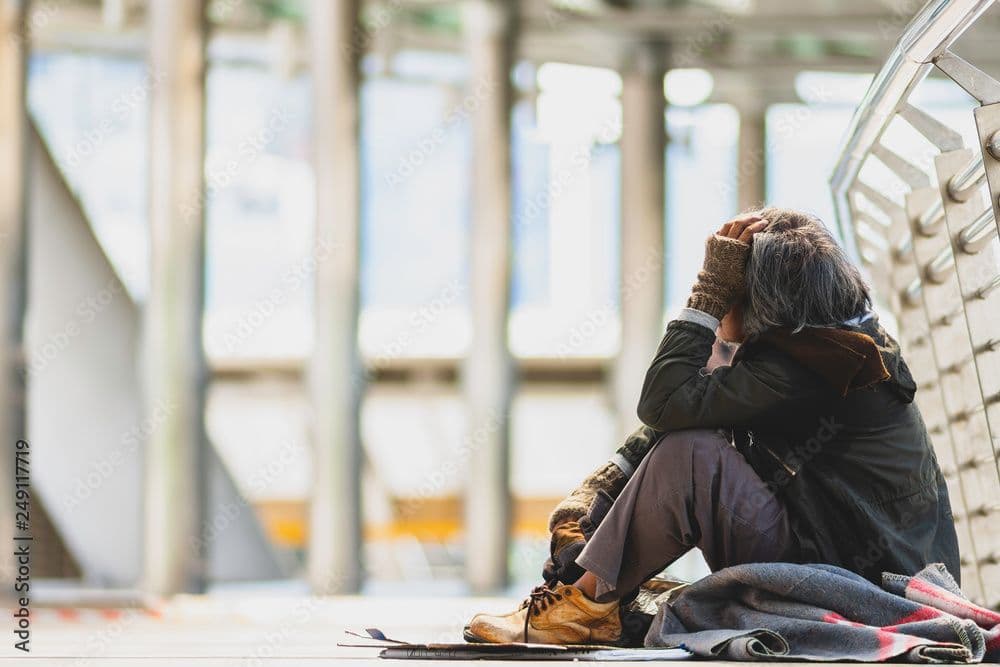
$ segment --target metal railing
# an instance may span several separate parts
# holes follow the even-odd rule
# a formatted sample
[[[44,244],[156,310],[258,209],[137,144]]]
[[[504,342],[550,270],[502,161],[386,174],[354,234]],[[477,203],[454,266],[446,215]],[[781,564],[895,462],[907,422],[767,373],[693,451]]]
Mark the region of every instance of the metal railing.
[[[840,235],[850,254],[864,266],[873,283],[880,309],[895,318],[902,343],[919,388],[918,400],[950,490],[962,553],[963,588],[974,601],[1000,607],[1000,413],[1000,237],[1000,82],[955,55],[949,48],[992,6],[994,0],[930,0],[912,20],[855,112],[831,181]],[[960,133],[909,102],[913,91],[934,70],[944,74],[981,103],[974,111],[979,145],[965,147]],[[882,138],[893,123],[907,123],[937,149],[930,165],[924,166],[887,148]],[[898,178],[876,183],[866,180],[862,170],[871,159],[880,162]]]

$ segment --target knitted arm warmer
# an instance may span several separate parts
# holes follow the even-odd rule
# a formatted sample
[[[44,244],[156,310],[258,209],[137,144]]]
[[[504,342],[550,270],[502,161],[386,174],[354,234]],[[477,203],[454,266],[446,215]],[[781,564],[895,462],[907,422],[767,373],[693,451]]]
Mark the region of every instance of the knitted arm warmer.
[[[735,239],[714,235],[707,240],[704,263],[687,303],[688,307],[701,311],[721,320],[744,291],[745,273],[751,245]]]
[[[567,520],[576,520],[585,515],[590,509],[592,503],[600,490],[605,491],[615,499],[624,487],[628,479],[624,472],[614,463],[608,462],[600,467],[588,476],[579,487],[557,505],[549,519],[549,531],[553,531],[555,526]]]

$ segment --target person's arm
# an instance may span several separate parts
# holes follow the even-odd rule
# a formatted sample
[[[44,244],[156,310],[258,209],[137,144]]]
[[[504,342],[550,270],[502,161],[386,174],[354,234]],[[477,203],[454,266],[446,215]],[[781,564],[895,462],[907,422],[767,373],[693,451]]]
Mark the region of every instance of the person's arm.
[[[735,366],[717,368],[713,373],[704,373],[703,369],[712,349],[715,334],[705,326],[679,318],[670,323],[645,380],[637,412],[640,420],[650,428],[662,431],[695,428],[722,428],[750,426],[754,419],[771,411],[788,401],[797,399],[796,392],[802,383],[781,367],[747,358]]]
[[[734,367],[720,368],[709,374],[703,371],[711,355],[718,323],[739,299],[745,290],[745,273],[753,235],[767,227],[767,220],[752,215],[735,218],[707,240],[703,266],[685,308],[677,319],[670,323],[644,381],[637,412],[639,417],[647,426],[661,431],[691,428],[706,428],[738,426],[776,406],[788,396],[791,380],[772,367],[746,360]]]

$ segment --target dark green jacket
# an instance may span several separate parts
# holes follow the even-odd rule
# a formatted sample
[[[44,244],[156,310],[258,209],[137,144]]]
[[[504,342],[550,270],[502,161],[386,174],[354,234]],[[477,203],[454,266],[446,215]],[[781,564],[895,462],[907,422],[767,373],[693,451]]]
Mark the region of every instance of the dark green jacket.
[[[648,372],[637,412],[645,426],[629,437],[614,457],[633,469],[664,432],[700,428],[722,429],[732,433],[734,443],[762,479],[784,499],[804,562],[824,562],[848,568],[878,583],[883,571],[912,575],[931,562],[943,562],[955,578],[959,579],[959,553],[947,489],[918,408],[913,402],[915,386],[896,344],[873,319],[851,330],[869,335],[876,344],[888,378],[861,389],[839,392],[822,373],[763,337],[745,342],[731,366],[705,371],[715,337],[709,328],[687,321],[671,321]]]

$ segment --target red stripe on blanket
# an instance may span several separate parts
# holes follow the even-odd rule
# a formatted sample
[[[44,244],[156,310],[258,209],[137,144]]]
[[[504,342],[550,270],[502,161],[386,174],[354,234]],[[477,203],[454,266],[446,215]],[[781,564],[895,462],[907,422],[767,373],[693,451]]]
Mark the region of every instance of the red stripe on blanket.
[[[903,653],[917,646],[928,643],[927,640],[910,635],[900,634],[893,631],[888,631],[878,628],[877,633],[879,643],[879,647],[877,660],[883,661]]]
[[[901,618],[895,624],[888,626],[884,626],[882,629],[889,632],[898,632],[899,626],[912,623],[933,619],[941,616],[943,612],[928,606],[922,605],[916,611]]]
[[[934,606],[955,616],[972,620],[981,627],[989,629],[1000,625],[1000,613],[978,606],[967,600],[932,584],[913,578],[907,586],[907,597],[919,602],[924,599],[934,602]]]
[[[926,640],[913,636],[899,633],[894,630],[895,625],[888,628],[881,628],[852,621],[835,612],[829,612],[822,617],[823,621],[830,623],[850,626],[869,630],[873,633],[878,644],[876,655],[876,661],[883,661],[903,653],[917,646],[928,643]],[[911,616],[922,612],[918,611]]]

